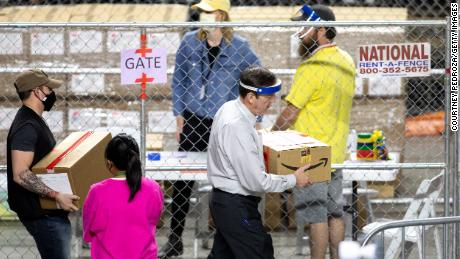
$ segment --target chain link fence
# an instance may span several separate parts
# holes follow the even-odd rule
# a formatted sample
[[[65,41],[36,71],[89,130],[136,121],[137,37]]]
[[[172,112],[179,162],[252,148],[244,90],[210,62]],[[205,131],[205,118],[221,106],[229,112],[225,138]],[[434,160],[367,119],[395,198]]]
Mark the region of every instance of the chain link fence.
[[[210,190],[201,171],[178,173],[174,166],[185,162],[184,171],[203,165],[205,158],[201,153],[184,153],[176,151],[204,151],[195,141],[189,148],[179,148],[176,120],[173,110],[189,105],[202,112],[196,119],[188,117],[189,125],[182,133],[182,142],[200,138],[214,113],[223,103],[236,97],[236,92],[227,86],[237,84],[240,71],[252,64],[260,63],[273,71],[283,81],[283,89],[261,123],[262,128],[270,128],[286,103],[283,99],[289,91],[295,70],[300,63],[297,38],[292,35],[299,29],[285,22],[261,25],[234,24],[234,37],[247,40],[247,44],[234,45],[225,60],[218,54],[209,74],[204,75],[197,69],[177,79],[176,85],[192,84],[177,92],[173,87],[173,71],[180,72],[184,64],[197,67],[207,63],[208,56],[199,54],[203,45],[196,45],[196,32],[189,32],[196,24],[161,24],[145,26],[149,47],[166,47],[168,54],[168,83],[148,86],[145,104],[145,116],[141,119],[140,85],[120,86],[119,63],[121,49],[139,48],[141,30],[135,25],[39,25],[3,25],[0,29],[0,80],[3,86],[0,91],[0,143],[5,146],[9,127],[20,104],[12,83],[19,72],[29,68],[41,68],[52,77],[64,80],[65,85],[56,90],[58,101],[52,111],[43,115],[58,141],[62,140],[71,132],[83,130],[97,130],[110,131],[114,134],[126,132],[141,142],[141,121],[146,128],[146,148],[151,160],[147,159],[146,165],[153,168],[173,166],[169,169],[147,170],[146,175],[161,182],[165,197],[165,209],[157,230],[157,239],[159,247],[167,243],[171,236],[181,236],[184,243],[184,258],[195,256],[207,257],[212,237],[213,224],[208,215],[207,202]],[[443,112],[447,109],[444,91],[445,46],[446,40],[445,24],[438,22],[362,25],[357,21],[337,27],[336,43],[356,60],[358,45],[429,42],[431,46],[431,74],[426,77],[399,78],[393,77],[357,78],[349,127],[357,132],[369,132],[378,129],[384,132],[391,159],[398,163],[420,164],[445,163],[446,156]],[[350,208],[345,212],[346,238],[352,238],[352,221],[359,230],[369,223],[384,218],[403,219],[422,181],[438,174],[440,169],[402,167],[391,170],[396,177],[385,181],[384,174],[368,181],[346,178],[343,184],[346,207],[359,210],[353,222]],[[266,194],[262,207],[264,223],[272,235],[276,257],[301,258],[301,254],[308,254],[308,235],[300,235],[300,242],[296,244],[296,220],[293,194],[289,191],[281,194]],[[6,175],[4,171],[0,175],[0,258],[33,258],[38,257],[33,241],[7,205]],[[79,242],[74,242],[74,257],[89,255]],[[441,216],[445,210],[441,195],[434,202],[433,208]],[[359,182],[358,199],[352,200],[352,180]],[[207,85],[203,97],[202,80],[212,78],[219,81]],[[185,218],[185,229],[182,234],[181,219],[176,219],[176,223],[171,223],[173,216]],[[0,151],[0,165],[6,165],[5,148]],[[154,161],[155,152],[161,155],[160,165]],[[189,52],[185,58],[178,55],[185,48]],[[428,244],[425,250],[434,253],[435,249]],[[193,102],[205,98],[207,100],[194,106]],[[195,40],[185,41],[184,34]],[[174,207],[174,199],[179,199],[178,206]],[[76,236],[81,236],[80,230],[76,228]],[[179,228],[171,230],[171,224]],[[397,5],[403,2],[391,1]]]
[[[0,21],[11,22],[25,22],[29,21],[52,22],[155,22],[168,21],[173,22],[196,21],[200,20],[198,11],[190,9],[191,5],[196,4],[199,0],[157,0],[115,1],[97,0],[93,1],[67,0],[1,0],[0,5]],[[236,0],[232,2],[231,16],[233,21],[247,21],[262,20],[277,21],[288,20],[290,15],[299,9],[302,4],[314,4],[319,3],[333,6],[336,15],[339,20],[398,20],[443,19],[449,13],[449,1],[433,0],[393,0],[389,1],[377,0],[339,0],[305,1],[297,0],[293,1],[283,0]]]

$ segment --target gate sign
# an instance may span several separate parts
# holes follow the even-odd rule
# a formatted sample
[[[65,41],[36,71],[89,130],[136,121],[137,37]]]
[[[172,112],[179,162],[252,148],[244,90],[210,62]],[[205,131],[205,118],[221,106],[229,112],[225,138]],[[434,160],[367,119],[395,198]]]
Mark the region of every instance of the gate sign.
[[[404,43],[402,44],[388,44],[366,45],[359,46],[357,53],[357,73],[359,77],[365,78],[386,76],[397,77],[412,77],[429,76],[431,71],[431,62],[430,43]]]
[[[142,51],[135,49],[126,49],[121,51],[121,58],[120,62],[121,72],[121,85],[134,84],[138,84],[142,78],[149,78],[154,80],[148,80],[153,84],[167,83],[167,50],[163,48],[154,48],[152,49],[145,49],[149,51]]]

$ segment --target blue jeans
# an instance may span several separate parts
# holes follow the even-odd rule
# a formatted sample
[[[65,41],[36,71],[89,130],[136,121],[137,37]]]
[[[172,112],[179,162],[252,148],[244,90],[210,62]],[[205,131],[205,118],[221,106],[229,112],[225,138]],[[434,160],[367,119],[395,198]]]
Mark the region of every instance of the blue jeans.
[[[70,222],[67,217],[57,216],[45,216],[41,218],[32,220],[20,220],[34,239],[42,259],[70,259],[71,226]]]

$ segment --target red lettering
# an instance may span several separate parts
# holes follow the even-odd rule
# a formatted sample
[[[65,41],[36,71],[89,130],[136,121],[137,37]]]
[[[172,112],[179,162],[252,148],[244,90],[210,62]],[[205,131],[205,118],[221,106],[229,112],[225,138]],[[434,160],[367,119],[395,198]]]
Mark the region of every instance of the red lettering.
[[[424,59],[428,59],[428,55],[429,54],[425,53],[425,44],[422,44],[421,47],[421,58]]]
[[[414,45],[414,47],[412,53],[411,59],[420,59],[420,53],[418,49],[418,45]]]
[[[374,47],[372,47],[370,55],[369,60],[373,61],[374,60],[378,60],[378,58],[377,49]]]
[[[411,59],[410,56],[410,45],[403,45],[401,48],[401,59],[403,60],[407,60]]]
[[[368,51],[369,47],[367,46],[363,46],[365,47],[360,47],[359,54],[360,52],[360,61],[367,61],[369,60]]]
[[[379,45],[381,46],[377,46],[377,48],[379,51],[379,60],[382,60],[384,56],[384,54],[385,46],[383,45]]]
[[[399,46],[392,46],[391,51],[391,59],[394,60],[399,60],[400,54],[400,50]]]

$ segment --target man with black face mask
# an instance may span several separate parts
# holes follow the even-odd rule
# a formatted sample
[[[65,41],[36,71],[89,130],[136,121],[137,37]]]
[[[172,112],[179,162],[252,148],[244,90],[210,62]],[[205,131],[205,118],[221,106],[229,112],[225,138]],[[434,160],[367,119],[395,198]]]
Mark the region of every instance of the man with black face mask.
[[[43,111],[50,111],[56,100],[56,96],[53,90],[61,86],[62,82],[48,77],[46,73],[41,70],[29,70],[20,74],[14,83],[15,88],[22,102],[22,106],[18,111],[10,128],[7,139],[7,170],[8,192],[8,202],[11,209],[16,212],[20,220],[33,237],[42,258],[51,259],[59,259],[70,258],[71,227],[67,212],[77,211],[77,207],[72,202],[80,198],[71,194],[59,193],[45,185],[35,174],[31,172],[31,168],[54,148],[56,142],[52,133],[42,117]],[[40,196],[54,199],[61,209],[57,210],[47,210],[41,209],[39,201]]]
[[[283,130],[291,128],[304,133],[330,145],[332,149],[331,159],[333,164],[340,164],[344,162],[346,155],[346,144],[349,128],[350,115],[355,85],[355,69],[353,59],[335,44],[334,39],[337,33],[335,27],[307,27],[299,30],[298,35],[300,42],[299,53],[303,60],[296,72],[289,93],[286,97],[287,105],[276,120],[273,130]],[[342,219],[343,210],[342,189],[342,174],[339,169],[331,173],[331,181],[327,183],[318,183],[307,187],[294,189],[294,196],[296,211],[296,218],[310,224],[310,245],[311,257],[315,259],[325,258],[328,245],[331,259],[338,259],[337,249],[339,242],[344,239],[344,223]],[[335,21],[335,15],[331,9],[322,5],[311,6],[305,5],[300,9],[300,15],[292,19],[296,21]]]

